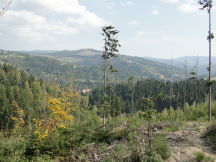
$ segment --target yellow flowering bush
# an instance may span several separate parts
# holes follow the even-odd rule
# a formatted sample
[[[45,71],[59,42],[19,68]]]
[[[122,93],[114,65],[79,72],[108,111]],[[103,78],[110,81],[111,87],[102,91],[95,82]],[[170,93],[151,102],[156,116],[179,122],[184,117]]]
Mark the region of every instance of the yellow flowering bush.
[[[67,128],[67,127],[70,122],[72,122],[73,117],[69,114],[68,109],[72,110],[71,109],[71,105],[69,101],[65,99],[69,96],[64,97],[66,96],[59,98],[49,97],[47,103],[48,101],[48,105],[49,117],[42,119],[34,119],[35,133],[38,137],[39,139],[43,139],[47,137],[49,134],[51,132],[57,128]]]

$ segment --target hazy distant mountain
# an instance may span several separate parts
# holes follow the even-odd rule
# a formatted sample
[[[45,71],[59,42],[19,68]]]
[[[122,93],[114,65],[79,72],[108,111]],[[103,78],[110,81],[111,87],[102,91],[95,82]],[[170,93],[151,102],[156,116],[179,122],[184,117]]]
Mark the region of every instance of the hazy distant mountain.
[[[114,65],[116,66],[119,72],[116,74],[115,78],[118,80],[124,80],[130,77],[131,76],[133,76],[140,79],[143,78],[163,79],[167,80],[171,78],[171,74],[173,71],[173,78],[177,79],[181,79],[182,77],[182,70],[173,66],[171,66],[165,63],[163,63],[156,61],[152,61],[145,58],[139,57],[129,56],[123,55],[119,55],[118,59],[113,60]],[[80,49],[82,50],[77,50],[71,51],[67,50],[63,51],[56,51],[52,53],[40,53],[37,55],[44,56],[49,56],[63,62],[67,63],[71,63],[77,67],[82,69],[88,73],[88,74],[85,75],[91,75],[92,77],[91,73],[94,73],[96,69],[100,69],[101,71],[101,68],[103,61],[101,58],[102,51],[91,49]],[[34,53],[35,56],[38,53]]]
[[[172,60],[172,65],[176,67],[181,68],[184,72],[185,68],[185,65],[187,65],[187,69],[188,73],[191,73],[189,72],[198,70],[198,75],[204,77],[206,77],[208,74],[207,69],[209,62],[209,57],[207,56],[188,56],[184,57],[181,57],[173,59]],[[156,61],[167,64],[167,65],[171,65],[171,59],[166,59],[150,58],[146,58],[153,61]],[[216,57],[213,56],[212,59],[212,74],[215,75],[216,75]]]
[[[98,83],[102,83],[102,79],[103,75],[102,68],[103,61],[101,57],[101,51],[90,49],[80,49],[82,50],[70,51],[67,50],[63,51],[30,51],[20,52],[0,51],[0,63],[7,63],[11,64],[16,67],[26,71],[34,75],[47,80],[51,81],[55,81],[61,83],[68,84],[73,81],[74,81],[82,87],[90,87]],[[113,78],[118,81],[127,81],[128,78],[133,76],[138,79],[149,78],[163,80],[169,80],[171,77],[175,79],[183,79],[183,72],[180,68],[164,63],[157,61],[153,61],[145,58],[122,55],[119,55],[119,57],[113,61],[114,66],[118,69],[118,71]]]
[[[6,51],[0,50],[0,63],[5,63],[10,64],[15,67],[19,69],[23,70],[38,77],[38,78],[42,78],[49,81],[54,81],[60,83],[67,83],[71,81],[73,70],[73,66],[70,64],[66,64],[62,62],[55,59],[50,58],[42,56],[32,56],[25,53],[20,52],[16,52]]]

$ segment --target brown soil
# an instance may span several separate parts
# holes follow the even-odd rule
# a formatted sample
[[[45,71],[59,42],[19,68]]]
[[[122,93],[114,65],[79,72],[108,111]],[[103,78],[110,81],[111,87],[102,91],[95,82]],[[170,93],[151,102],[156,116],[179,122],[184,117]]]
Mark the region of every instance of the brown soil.
[[[188,123],[183,126],[181,126],[179,130],[175,132],[164,132],[166,135],[167,140],[169,141],[172,153],[171,159],[167,161],[170,162],[193,162],[195,158],[195,153],[200,152],[204,153],[206,156],[210,156],[213,160],[215,162],[216,162],[216,151],[212,151],[210,147],[206,145],[205,139],[202,138],[203,133],[206,129],[207,123],[199,123],[191,122],[189,123]]]

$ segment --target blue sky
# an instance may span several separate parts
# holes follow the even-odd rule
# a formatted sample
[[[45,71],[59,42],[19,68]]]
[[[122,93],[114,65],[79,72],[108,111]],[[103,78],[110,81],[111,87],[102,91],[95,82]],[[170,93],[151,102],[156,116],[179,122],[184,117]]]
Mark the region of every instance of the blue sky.
[[[10,8],[6,14],[0,18],[0,48],[7,50],[61,50],[65,49],[72,50],[83,48],[92,48],[102,50],[103,44],[103,39],[101,35],[101,27],[107,24],[111,24],[117,28],[120,32],[118,37],[122,45],[120,52],[127,55],[165,58],[186,56],[191,55],[208,56],[208,43],[206,39],[208,29],[207,20],[207,12],[198,10],[197,0],[14,0]],[[215,32],[216,28],[215,9],[213,9],[213,32]],[[1,9],[9,0],[0,0]],[[213,55],[216,48],[215,39],[213,42]]]

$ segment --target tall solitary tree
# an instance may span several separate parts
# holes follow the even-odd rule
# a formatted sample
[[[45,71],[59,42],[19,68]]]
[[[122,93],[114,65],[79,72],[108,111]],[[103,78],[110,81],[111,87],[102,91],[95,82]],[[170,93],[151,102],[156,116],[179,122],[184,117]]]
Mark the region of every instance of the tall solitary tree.
[[[112,73],[113,69],[113,66],[108,64],[108,61],[113,58],[116,58],[117,56],[118,51],[119,53],[118,47],[120,47],[119,41],[117,40],[116,35],[120,32],[114,29],[116,28],[112,26],[106,26],[102,28],[103,33],[102,34],[104,37],[104,50],[102,54],[102,57],[104,61],[104,65],[103,69],[104,73],[104,89],[106,89],[107,85],[107,72],[109,69]]]
[[[211,58],[211,51],[212,53],[211,47],[212,49],[211,44],[212,40],[214,37],[214,36],[211,30],[211,14],[212,6],[213,6],[212,4],[213,0],[199,0],[199,4],[201,5],[201,9],[204,10],[206,9],[208,13],[209,29],[207,39],[209,43],[209,65],[208,69],[209,75],[208,81],[209,93],[209,121],[213,120],[212,119],[211,106],[212,90],[211,72],[211,65],[212,67]]]
[[[118,49],[121,45],[120,46],[119,41],[116,37],[119,32],[119,31],[115,29],[115,27],[111,26],[106,26],[102,28],[103,33],[102,34],[104,37],[104,50],[102,54],[102,57],[104,62],[103,66],[104,78],[104,95],[107,96],[108,81],[108,77],[107,73],[109,72],[112,73],[116,72],[116,70],[111,63],[111,59],[114,58],[116,58],[119,51]],[[111,105],[111,89],[110,85],[111,85],[109,82],[110,98],[110,107]],[[104,125],[105,123],[105,113],[103,113],[104,115]]]

